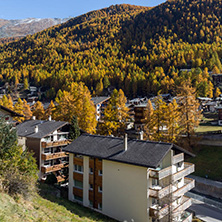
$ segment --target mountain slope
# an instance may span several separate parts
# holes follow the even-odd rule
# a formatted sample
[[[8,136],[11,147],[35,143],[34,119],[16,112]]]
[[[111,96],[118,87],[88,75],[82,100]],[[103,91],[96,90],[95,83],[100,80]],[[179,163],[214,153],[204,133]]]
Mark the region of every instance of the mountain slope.
[[[8,20],[0,19],[0,38],[15,37],[23,37],[27,35],[31,35],[35,33],[39,32],[52,26],[60,24],[67,21],[69,19],[55,19],[49,18],[43,19],[31,18],[27,18],[29,19],[15,20]]]
[[[162,93],[172,92],[183,81],[190,77],[193,84],[198,90],[198,95],[205,96],[212,94],[212,87],[209,82],[210,78],[206,70],[202,73],[201,69],[193,70],[191,74],[181,73],[177,70],[184,68],[206,68],[213,69],[215,65],[221,70],[222,42],[220,37],[222,33],[221,5],[221,0],[181,0],[179,1],[170,1],[153,8],[142,7],[127,5],[117,5],[91,12],[72,19],[61,25],[56,26],[20,40],[0,47],[0,68],[2,68],[2,77],[13,82],[27,78],[36,83],[43,85],[56,91],[61,88],[66,88],[73,81],[83,81],[91,89],[95,89],[100,80],[104,81],[104,78],[108,78],[110,83],[117,88],[122,88],[128,96],[146,95],[150,93],[157,93],[160,89]]]

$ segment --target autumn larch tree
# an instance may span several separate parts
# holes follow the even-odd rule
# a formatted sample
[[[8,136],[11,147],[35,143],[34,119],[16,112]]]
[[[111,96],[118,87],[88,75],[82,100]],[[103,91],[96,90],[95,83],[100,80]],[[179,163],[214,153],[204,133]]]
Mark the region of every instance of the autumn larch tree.
[[[55,100],[58,104],[55,111],[55,116],[56,120],[61,120],[71,122],[73,117],[73,115],[77,117],[79,125],[79,127],[89,133],[94,133],[96,128],[97,123],[96,118],[96,111],[93,103],[91,100],[91,95],[89,90],[88,89],[82,82],[78,83],[73,82],[68,89],[68,91],[61,91],[60,89]]]
[[[23,101],[19,98],[17,102],[15,103],[14,107],[14,111],[24,116],[24,106]],[[14,117],[14,121],[15,120],[19,122],[23,122],[25,119],[25,117]]]
[[[179,98],[180,114],[180,129],[182,134],[186,136],[188,148],[192,148],[192,136],[193,136],[195,132],[195,128],[198,127],[200,120],[202,116],[201,112],[199,109],[200,105],[196,98],[196,91],[191,85],[190,81],[188,81],[183,83],[183,84],[179,89],[179,94],[176,96]]]
[[[32,112],[30,106],[24,98],[23,103],[23,111],[25,118],[25,120],[27,120],[31,119],[32,115]]]
[[[118,135],[123,134],[124,131],[126,127],[126,124],[129,119],[129,110],[126,106],[127,99],[126,98],[123,91],[120,88],[119,92],[115,89],[111,95],[111,97],[107,106],[104,111],[104,114],[103,121],[99,126],[99,130],[97,131],[101,134],[106,135],[113,135],[117,136]]]
[[[44,107],[43,106],[41,102],[39,101],[38,101],[34,104],[33,109],[33,116],[37,117],[35,118],[40,120],[44,119],[45,113]]]
[[[148,100],[147,105],[145,111],[145,123],[144,130],[145,136],[147,139],[151,139],[152,138],[151,134],[152,136],[153,128],[153,111],[154,113],[152,102],[151,104],[151,100]]]

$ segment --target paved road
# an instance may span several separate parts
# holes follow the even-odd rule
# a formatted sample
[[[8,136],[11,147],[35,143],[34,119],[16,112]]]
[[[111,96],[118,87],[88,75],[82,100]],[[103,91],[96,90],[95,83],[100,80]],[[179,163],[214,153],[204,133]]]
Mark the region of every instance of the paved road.
[[[191,207],[188,209],[194,210],[192,211],[196,212],[196,216],[200,219],[206,222],[222,222],[222,210],[204,203],[204,202],[198,200],[194,200],[193,198],[193,203]]]

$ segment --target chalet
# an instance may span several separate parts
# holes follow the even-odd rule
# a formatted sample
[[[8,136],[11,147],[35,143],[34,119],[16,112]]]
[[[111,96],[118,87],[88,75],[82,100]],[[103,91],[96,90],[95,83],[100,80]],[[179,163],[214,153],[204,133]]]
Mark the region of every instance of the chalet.
[[[12,123],[13,121],[13,117],[22,117],[24,116],[8,108],[1,105],[0,106],[0,118],[2,118],[6,121]]]
[[[39,176],[40,180],[45,180],[50,173],[53,173],[57,178],[58,183],[64,181],[64,174],[67,170],[68,162],[68,155],[62,149],[70,143],[68,138],[69,130],[69,123],[67,122],[50,120],[52,119],[50,117],[49,120],[29,120],[22,123],[17,126],[17,130],[19,139],[19,141],[23,141],[24,144],[29,150],[34,152],[34,156],[36,159],[39,169]]]
[[[188,222],[192,222],[192,214],[185,210],[191,206],[191,199],[183,195],[194,187],[194,180],[185,177],[194,171],[194,165],[190,163],[184,162],[184,156],[193,156],[189,152],[173,144],[167,143],[127,139],[127,135],[123,138],[108,137],[88,134],[83,134],[64,149],[69,155],[69,200],[76,202],[100,212],[119,221],[132,221],[151,222],[155,221],[166,222],[173,221]]]

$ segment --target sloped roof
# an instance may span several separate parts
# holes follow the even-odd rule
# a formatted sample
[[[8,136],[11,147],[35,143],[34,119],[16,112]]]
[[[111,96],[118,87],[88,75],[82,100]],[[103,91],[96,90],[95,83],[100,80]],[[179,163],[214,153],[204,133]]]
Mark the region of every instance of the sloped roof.
[[[18,136],[22,137],[37,138],[41,139],[42,138],[48,135],[54,131],[70,123],[62,121],[57,121],[51,120],[53,121],[43,120],[28,120],[16,126],[17,130]],[[35,133],[35,127],[38,126],[38,131],[39,132]]]
[[[4,106],[0,105],[0,109],[1,109],[11,114],[12,117],[16,117],[15,116],[19,117],[23,117],[23,115],[16,112]]]
[[[104,97],[100,96],[102,97],[92,97],[91,100],[93,101],[94,105],[96,105],[106,101],[107,100],[111,98],[109,97]]]
[[[75,140],[64,149],[66,151],[72,153],[89,156],[115,161],[136,165],[140,166],[156,168],[161,162],[170,149],[175,149],[180,152],[184,152],[190,156],[190,153],[175,145],[170,143],[147,141],[128,139],[128,147],[126,152],[124,149],[124,140],[121,138],[101,136],[97,135],[83,134]]]

